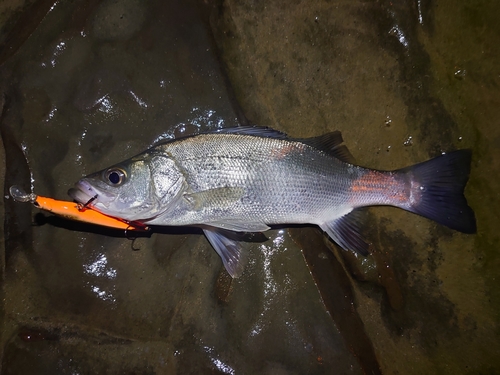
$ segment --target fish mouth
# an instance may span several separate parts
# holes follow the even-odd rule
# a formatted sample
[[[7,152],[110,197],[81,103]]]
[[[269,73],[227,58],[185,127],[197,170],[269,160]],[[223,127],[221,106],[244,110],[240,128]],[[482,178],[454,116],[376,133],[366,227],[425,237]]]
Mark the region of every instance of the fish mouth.
[[[68,191],[68,195],[76,202],[82,204],[86,207],[96,206],[99,203],[104,204],[108,203],[113,200],[113,197],[97,189],[91,184],[84,179],[82,179],[76,183],[74,188],[70,188]]]

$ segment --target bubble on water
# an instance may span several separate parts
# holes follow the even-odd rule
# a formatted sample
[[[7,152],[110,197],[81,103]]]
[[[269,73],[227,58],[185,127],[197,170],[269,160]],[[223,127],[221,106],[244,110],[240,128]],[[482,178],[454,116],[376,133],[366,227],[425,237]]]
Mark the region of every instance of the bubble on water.
[[[404,146],[409,147],[407,146],[412,146],[413,144],[413,139],[411,135],[403,142],[403,144]]]
[[[384,121],[386,127],[390,127],[392,122],[392,120],[389,115],[387,115],[385,121],[385,123]]]
[[[467,73],[468,72],[464,69],[457,69],[454,74],[454,76],[455,78],[460,80],[464,79]]]

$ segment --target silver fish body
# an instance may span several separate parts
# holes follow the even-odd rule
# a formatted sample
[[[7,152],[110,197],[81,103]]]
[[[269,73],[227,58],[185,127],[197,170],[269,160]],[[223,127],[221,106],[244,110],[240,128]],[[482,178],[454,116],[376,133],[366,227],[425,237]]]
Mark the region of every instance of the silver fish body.
[[[357,208],[376,205],[391,205],[426,216],[452,228],[465,232],[475,232],[475,217],[462,194],[470,169],[470,152],[466,150],[457,151],[418,165],[395,171],[377,171],[354,165],[350,154],[342,143],[340,131],[309,139],[289,139],[284,134],[265,128],[243,127],[219,132],[196,135],[160,144],[124,162],[83,178],[68,193],[77,201],[84,204],[90,201],[93,208],[105,214],[131,221],[139,221],[153,225],[185,226],[190,225],[201,226],[210,242],[218,252],[230,274],[237,277],[242,270],[240,246],[226,231],[247,232],[267,231],[272,224],[317,224],[343,248],[357,251],[364,255],[368,254],[368,244],[359,236]]]

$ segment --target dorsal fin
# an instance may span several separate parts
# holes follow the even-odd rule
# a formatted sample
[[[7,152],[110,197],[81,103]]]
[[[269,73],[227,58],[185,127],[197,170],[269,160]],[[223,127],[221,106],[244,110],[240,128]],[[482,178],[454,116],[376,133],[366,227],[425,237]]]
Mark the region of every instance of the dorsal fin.
[[[171,143],[177,141],[194,137],[203,134],[235,134],[255,136],[280,139],[289,139],[288,135],[282,132],[273,129],[268,127],[260,126],[243,126],[211,130],[199,133],[192,134],[179,136],[175,138],[163,140],[153,144],[151,148]]]
[[[335,157],[340,160],[350,164],[355,164],[355,160],[354,158],[345,145],[342,145],[343,139],[340,131],[335,131],[324,134],[320,136],[310,138],[296,139],[299,141],[317,149],[327,153],[330,155]]]
[[[225,128],[212,131],[207,132],[209,133],[235,134],[256,136],[271,138],[284,139],[288,139],[287,134],[271,128],[262,126],[240,126],[239,127]]]

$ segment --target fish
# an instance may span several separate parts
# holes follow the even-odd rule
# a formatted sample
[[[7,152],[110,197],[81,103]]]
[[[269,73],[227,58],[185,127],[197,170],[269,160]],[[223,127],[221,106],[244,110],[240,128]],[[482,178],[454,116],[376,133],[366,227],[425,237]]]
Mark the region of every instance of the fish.
[[[465,233],[476,233],[476,222],[474,212],[467,202],[464,192],[470,173],[472,152],[466,149],[445,153],[433,159],[412,166],[390,171],[376,170],[358,166],[343,141],[340,130],[309,138],[293,138],[279,131],[267,127],[243,126],[187,136],[162,142],[129,159],[80,179],[68,193],[73,200],[109,216],[132,222],[163,226],[196,226],[201,228],[210,243],[220,256],[227,271],[233,277],[238,277],[243,271],[246,258],[236,232],[265,232],[275,225],[300,224],[316,224],[341,248],[367,256],[371,245],[360,234],[363,207],[384,205],[396,207],[426,217],[452,229]]]

